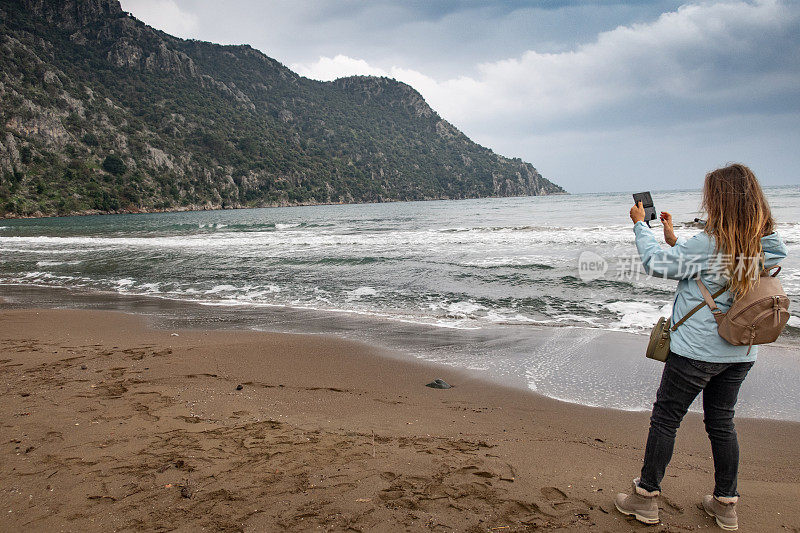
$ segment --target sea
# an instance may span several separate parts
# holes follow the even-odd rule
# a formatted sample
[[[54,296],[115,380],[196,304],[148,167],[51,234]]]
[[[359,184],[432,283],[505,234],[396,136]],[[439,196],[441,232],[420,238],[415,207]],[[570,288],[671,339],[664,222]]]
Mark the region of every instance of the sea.
[[[649,330],[659,317],[669,315],[676,282],[645,275],[638,258],[628,212],[633,201],[630,192],[414,202],[0,220],[0,296],[4,307],[36,306],[113,309],[146,314],[160,327],[210,327],[337,335],[377,344],[409,356],[454,366],[510,386],[523,387],[557,399],[593,406],[632,410],[650,409],[663,365],[643,358]],[[780,233],[790,250],[780,275],[791,301],[789,326],[776,344],[765,346],[742,391],[738,415],[800,421],[800,186],[765,188]],[[701,191],[653,191],[655,208],[672,213],[678,235],[689,237],[701,230],[694,220],[701,217]],[[578,263],[590,256],[602,269],[588,274]],[[662,240],[660,223],[653,221],[653,231]]]

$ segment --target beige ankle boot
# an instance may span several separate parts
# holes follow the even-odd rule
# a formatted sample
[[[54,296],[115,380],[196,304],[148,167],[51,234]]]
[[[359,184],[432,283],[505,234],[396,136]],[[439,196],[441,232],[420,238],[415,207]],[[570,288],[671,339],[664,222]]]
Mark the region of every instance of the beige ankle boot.
[[[615,499],[615,505],[617,510],[626,515],[633,516],[639,521],[646,524],[655,524],[659,522],[658,513],[658,501],[659,491],[647,491],[638,486],[639,479],[638,478],[633,481],[633,494],[618,493]]]
[[[718,526],[723,529],[729,531],[733,531],[738,530],[738,520],[736,512],[736,504],[738,501],[738,497],[715,497],[707,494],[704,498],[702,505],[707,514],[715,519]]]

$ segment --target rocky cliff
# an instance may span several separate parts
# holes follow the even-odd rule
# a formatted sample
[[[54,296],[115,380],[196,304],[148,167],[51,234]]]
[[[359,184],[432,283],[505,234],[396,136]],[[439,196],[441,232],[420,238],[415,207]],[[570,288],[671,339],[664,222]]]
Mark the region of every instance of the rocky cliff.
[[[92,212],[138,211],[552,194],[564,191],[540,175],[533,166],[518,159],[508,159],[474,143],[430,108],[418,92],[406,84],[385,78],[356,76],[325,83],[302,78],[281,64],[248,46],[222,46],[205,42],[178,39],[148,26],[122,10],[117,0],[0,0],[0,216],[27,216]]]

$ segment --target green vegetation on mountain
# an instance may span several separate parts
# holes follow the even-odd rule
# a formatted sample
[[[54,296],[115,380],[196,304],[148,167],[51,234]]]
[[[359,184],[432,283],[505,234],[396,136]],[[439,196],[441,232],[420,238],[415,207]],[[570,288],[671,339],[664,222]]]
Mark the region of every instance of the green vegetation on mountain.
[[[121,10],[118,0],[0,0],[0,216],[29,216],[91,212],[139,211],[550,194],[564,191],[541,176],[528,162],[502,157],[473,142],[453,126],[440,118],[410,86],[387,78],[351,77],[325,83],[304,78],[249,46],[222,46],[204,42],[178,39],[150,27]]]

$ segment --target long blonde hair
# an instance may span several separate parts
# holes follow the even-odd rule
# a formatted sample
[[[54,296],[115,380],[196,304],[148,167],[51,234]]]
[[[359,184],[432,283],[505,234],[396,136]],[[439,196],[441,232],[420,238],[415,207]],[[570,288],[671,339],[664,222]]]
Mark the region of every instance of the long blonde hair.
[[[747,166],[737,163],[709,172],[705,178],[703,205],[708,217],[705,231],[716,239],[716,252],[722,254],[724,258],[722,266],[730,281],[730,290],[736,298],[745,294],[753,287],[762,268],[761,261],[762,252],[761,237],[774,231],[774,223],[770,208],[759,182],[752,171]]]

